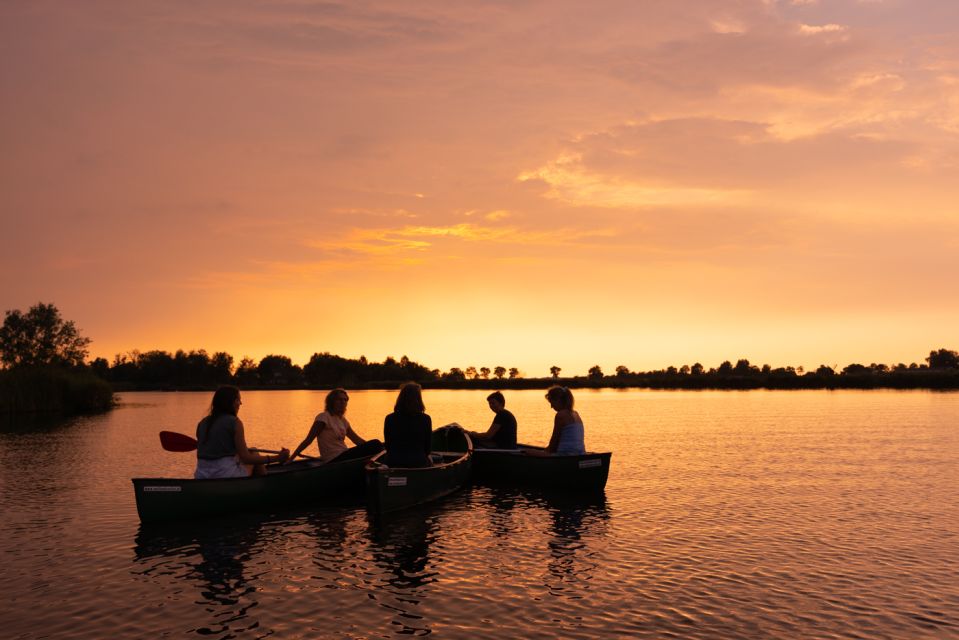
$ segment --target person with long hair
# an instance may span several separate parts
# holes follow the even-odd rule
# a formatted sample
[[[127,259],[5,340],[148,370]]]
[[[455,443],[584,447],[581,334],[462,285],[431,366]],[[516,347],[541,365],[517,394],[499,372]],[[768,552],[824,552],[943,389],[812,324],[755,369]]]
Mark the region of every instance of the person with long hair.
[[[336,388],[327,393],[325,400],[325,410],[316,416],[309,432],[290,457],[288,462],[293,460],[316,439],[321,461],[328,462],[334,459],[343,460],[374,455],[383,449],[381,441],[375,439],[367,441],[356,434],[345,415],[349,399],[348,393],[343,388]],[[345,441],[347,437],[357,446],[348,449]]]
[[[431,464],[429,455],[431,450],[432,424],[431,417],[426,413],[422,397],[422,387],[418,384],[410,382],[402,385],[395,404],[394,412],[386,416],[384,423],[384,442],[387,453],[386,464],[393,467],[425,467]]]
[[[566,387],[558,386],[553,386],[548,389],[545,397],[555,412],[553,431],[548,445],[542,455],[582,455],[586,453],[584,439],[584,424],[578,412],[574,410],[574,400],[572,392]]]
[[[247,446],[243,422],[237,416],[242,403],[239,388],[229,385],[218,387],[213,396],[209,414],[198,423],[196,431],[197,447],[197,466],[193,477],[200,479],[241,477],[253,475],[265,475],[265,464],[286,461],[290,452],[284,448],[276,455],[262,455]]]

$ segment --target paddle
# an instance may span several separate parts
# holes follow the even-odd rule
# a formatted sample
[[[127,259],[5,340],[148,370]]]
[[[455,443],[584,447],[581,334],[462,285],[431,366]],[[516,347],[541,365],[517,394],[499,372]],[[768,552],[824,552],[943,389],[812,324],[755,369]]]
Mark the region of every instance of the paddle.
[[[168,431],[161,431],[159,435],[162,447],[166,450],[174,452],[187,452],[196,450],[197,446],[197,442],[195,438],[184,434]],[[259,448],[251,448],[251,451],[273,454],[279,454],[279,451]],[[310,459],[316,459],[315,456],[300,453],[299,457]]]

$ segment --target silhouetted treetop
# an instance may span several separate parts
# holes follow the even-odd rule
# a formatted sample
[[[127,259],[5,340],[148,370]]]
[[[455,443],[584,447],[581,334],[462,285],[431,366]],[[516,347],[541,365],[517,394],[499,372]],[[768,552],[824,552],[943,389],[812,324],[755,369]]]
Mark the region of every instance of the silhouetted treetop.
[[[926,360],[931,369],[959,369],[959,353],[942,348],[938,350],[931,351]]]
[[[19,310],[7,310],[3,325],[0,329],[0,361],[7,367],[46,365],[77,367],[84,366],[91,340],[82,336],[72,321],[65,321],[54,304],[37,303],[24,314]]]

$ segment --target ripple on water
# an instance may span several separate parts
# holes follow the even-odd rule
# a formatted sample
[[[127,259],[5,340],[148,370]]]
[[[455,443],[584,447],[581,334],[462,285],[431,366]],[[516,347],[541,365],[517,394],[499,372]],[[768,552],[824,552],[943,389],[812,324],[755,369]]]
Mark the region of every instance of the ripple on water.
[[[439,502],[376,521],[360,506],[299,510],[164,527],[138,527],[129,477],[188,473],[190,458],[143,447],[156,441],[157,424],[193,424],[209,399],[206,394],[135,394],[109,416],[0,434],[0,501],[4,527],[0,547],[0,624],[8,636],[21,638],[156,637],[388,637],[400,635],[483,638],[522,637],[676,637],[959,638],[959,506],[954,499],[959,453],[954,425],[959,396],[923,394],[705,394],[581,393],[591,444],[615,451],[606,495],[572,500],[537,492],[475,486]],[[250,393],[244,403],[267,414],[286,415],[302,405],[304,425],[314,412],[314,395]],[[378,411],[386,395],[353,393],[351,422],[364,425],[364,401]],[[458,393],[440,397],[440,406],[486,409],[481,394]],[[524,425],[527,397],[517,392],[509,400]],[[529,406],[542,410],[542,393],[529,394]]]

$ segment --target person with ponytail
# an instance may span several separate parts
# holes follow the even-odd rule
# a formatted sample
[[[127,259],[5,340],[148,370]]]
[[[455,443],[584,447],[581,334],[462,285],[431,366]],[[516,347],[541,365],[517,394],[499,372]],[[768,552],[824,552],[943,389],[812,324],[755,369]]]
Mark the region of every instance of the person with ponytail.
[[[225,385],[218,388],[213,395],[209,414],[198,423],[196,433],[197,445],[197,465],[194,478],[201,479],[243,477],[253,475],[265,475],[265,465],[275,462],[284,462],[289,456],[289,451],[285,448],[277,455],[262,455],[247,447],[243,423],[237,416],[241,404],[240,391],[236,386]]]
[[[584,427],[582,419],[574,409],[574,400],[572,392],[567,387],[557,386],[551,386],[545,396],[551,407],[556,412],[552,434],[547,448],[541,455],[582,455],[586,453],[584,438]]]

